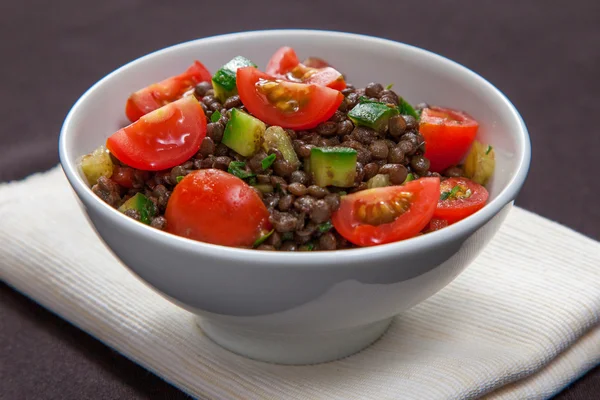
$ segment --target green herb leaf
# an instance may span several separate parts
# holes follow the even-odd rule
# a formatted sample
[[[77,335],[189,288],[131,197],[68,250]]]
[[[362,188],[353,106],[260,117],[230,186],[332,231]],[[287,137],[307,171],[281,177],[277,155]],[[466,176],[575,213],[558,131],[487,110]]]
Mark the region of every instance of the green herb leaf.
[[[269,168],[274,162],[276,158],[276,155],[274,154],[270,154],[261,161],[261,166],[263,170],[265,170]]]
[[[411,173],[409,173],[406,178],[404,182],[403,183],[403,184],[414,180],[415,179],[413,174]]]
[[[399,100],[399,104],[398,108],[401,114],[414,116],[413,117],[418,120],[420,116],[410,104],[402,98]]]
[[[488,145],[488,146],[485,153],[487,155],[492,151],[493,147],[490,145]]]
[[[393,89],[391,88],[395,85],[392,83],[390,84],[389,84],[384,88],[387,90]]]
[[[180,181],[185,177],[183,176],[177,176],[176,178],[176,182],[178,183],[182,182]]]
[[[228,172],[233,175],[239,178],[244,179],[248,178],[253,177],[256,175],[252,173],[245,170],[246,165],[245,162],[237,161],[231,161],[228,167]]]
[[[309,242],[305,244],[301,246],[300,245],[300,250],[303,251],[310,251],[314,250],[315,244],[311,242]]]
[[[255,185],[257,184],[257,180],[255,176],[253,176],[249,178],[248,183],[251,185]]]
[[[451,191],[446,191],[441,194],[440,199],[442,201],[452,197],[456,196],[457,192],[461,190],[461,186],[459,185],[457,185],[453,187]],[[469,194],[468,192],[467,190],[467,194]]]
[[[273,228],[272,230],[265,234],[264,234],[261,236],[254,242],[253,247],[256,247],[263,243],[273,234],[274,230]]]
[[[281,235],[281,237],[282,241],[293,240],[293,233],[291,232],[286,232]]]
[[[347,192],[345,191],[341,191],[337,193],[341,196],[340,197],[347,195]]]
[[[219,120],[222,116],[220,112],[219,111],[215,111],[211,116],[211,122],[214,123],[219,121]]]
[[[329,231],[333,226],[331,222],[329,221],[326,222],[321,224],[317,227],[319,231],[319,232],[324,233]]]

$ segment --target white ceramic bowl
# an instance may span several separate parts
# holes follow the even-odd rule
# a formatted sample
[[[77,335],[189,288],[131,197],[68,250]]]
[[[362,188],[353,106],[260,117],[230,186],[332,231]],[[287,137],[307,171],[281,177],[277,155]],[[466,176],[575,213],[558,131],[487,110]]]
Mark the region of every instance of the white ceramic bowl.
[[[174,302],[199,316],[199,325],[210,338],[227,349],[255,359],[288,364],[316,363],[347,356],[367,346],[383,334],[393,317],[433,295],[449,283],[473,261],[499,228],[524,182],[530,162],[530,144],[526,128],[518,112],[501,92],[483,78],[464,67],[443,57],[408,45],[372,37],[336,32],[301,30],[277,30],[238,33],[196,40],[164,49],[135,60],[104,77],[79,99],[66,118],[60,136],[60,157],[63,168],[86,213],[99,235],[120,260],[143,281]],[[182,71],[195,59],[199,59],[213,72],[234,56],[243,55],[255,61],[262,69],[276,48],[289,44],[302,56],[322,56],[345,73],[349,81],[360,87],[372,81],[395,84],[394,89],[412,103],[424,102],[466,110],[480,122],[479,139],[494,146],[497,154],[497,169],[490,186],[490,199],[485,208],[466,219],[440,231],[405,241],[370,248],[308,253],[268,252],[230,248],[193,241],[156,230],[126,217],[100,200],[86,185],[76,166],[77,158],[102,144],[109,135],[126,124],[124,105],[129,94],[139,88]]]

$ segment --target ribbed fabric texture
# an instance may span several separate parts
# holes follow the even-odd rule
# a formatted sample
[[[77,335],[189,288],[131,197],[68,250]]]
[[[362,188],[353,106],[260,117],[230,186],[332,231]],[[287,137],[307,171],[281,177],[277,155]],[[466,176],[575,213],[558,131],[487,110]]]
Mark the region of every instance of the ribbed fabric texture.
[[[56,168],[48,172],[35,175],[21,182],[0,185],[0,278],[54,312],[188,393],[202,399],[419,399],[547,399],[600,362],[600,244],[560,225],[519,208],[513,209],[500,231],[478,259],[450,285],[431,298],[397,317],[384,337],[362,352],[339,361],[311,366],[281,366],[248,360],[220,348],[206,337],[196,326],[193,315],[168,302],[135,277],[115,259],[99,240],[83,215],[61,170]]]

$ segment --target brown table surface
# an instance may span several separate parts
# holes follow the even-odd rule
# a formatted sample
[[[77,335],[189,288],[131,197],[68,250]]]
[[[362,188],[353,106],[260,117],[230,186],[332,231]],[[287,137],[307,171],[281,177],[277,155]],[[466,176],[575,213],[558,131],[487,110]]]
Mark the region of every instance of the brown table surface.
[[[313,28],[349,31],[389,38],[423,47],[460,62],[487,78],[513,101],[530,129],[533,151],[532,170],[516,204],[571,227],[595,239],[600,239],[600,208],[594,205],[600,197],[597,160],[600,137],[595,121],[598,112],[600,85],[600,4],[597,0],[545,1],[492,0],[454,1],[381,1],[307,2],[225,0],[221,2],[113,0],[92,2],[27,0],[2,3],[0,15],[0,93],[0,181],[19,179],[57,164],[57,137],[63,119],[74,102],[92,83],[126,62],[154,50],[183,41],[227,32],[271,28]],[[187,398],[183,393],[0,282],[0,399],[56,399]],[[600,367],[594,369],[555,398],[564,400],[600,399]]]

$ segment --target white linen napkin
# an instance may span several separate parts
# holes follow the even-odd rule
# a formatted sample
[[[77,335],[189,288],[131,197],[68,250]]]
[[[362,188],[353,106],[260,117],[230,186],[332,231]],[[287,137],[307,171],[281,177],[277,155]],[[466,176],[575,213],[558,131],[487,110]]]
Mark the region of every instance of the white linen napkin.
[[[514,207],[500,231],[478,259],[450,285],[431,298],[397,317],[384,337],[362,352],[338,361],[310,366],[282,366],[249,360],[226,351],[209,340],[196,326],[193,315],[162,298],[124,268],[101,243],[83,215],[61,169],[56,169],[32,176],[23,181],[0,185],[0,278],[39,303],[189,394],[202,399],[419,399],[547,399],[600,362],[600,243],[532,213]]]

